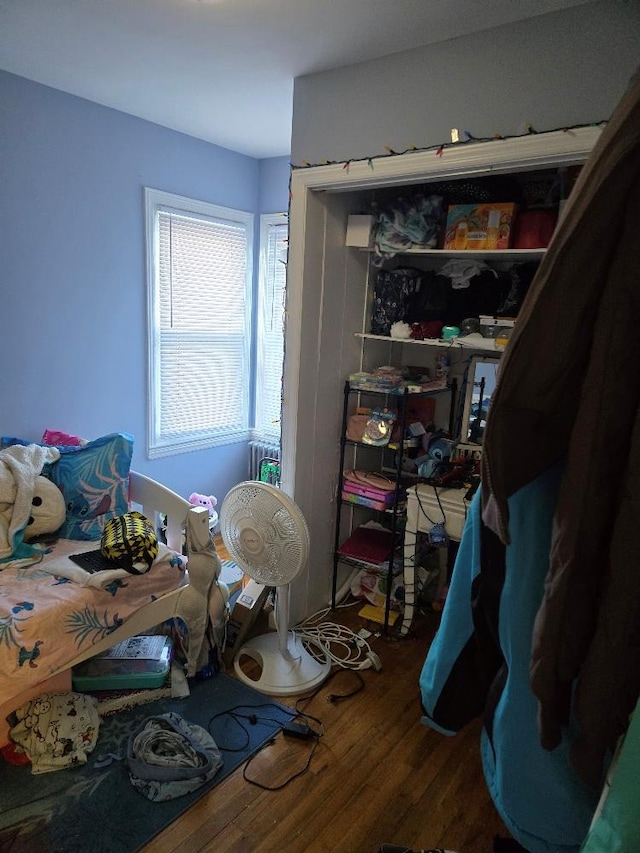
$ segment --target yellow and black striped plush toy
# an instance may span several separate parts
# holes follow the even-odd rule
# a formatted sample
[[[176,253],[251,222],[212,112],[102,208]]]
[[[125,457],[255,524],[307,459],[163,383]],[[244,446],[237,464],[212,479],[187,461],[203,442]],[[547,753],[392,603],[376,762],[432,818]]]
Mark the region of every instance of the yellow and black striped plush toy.
[[[131,511],[108,520],[104,527],[101,539],[101,553],[107,559],[117,563],[119,567],[123,568],[135,574],[141,574],[148,571],[158,553],[158,539],[152,523],[143,515],[136,511]]]

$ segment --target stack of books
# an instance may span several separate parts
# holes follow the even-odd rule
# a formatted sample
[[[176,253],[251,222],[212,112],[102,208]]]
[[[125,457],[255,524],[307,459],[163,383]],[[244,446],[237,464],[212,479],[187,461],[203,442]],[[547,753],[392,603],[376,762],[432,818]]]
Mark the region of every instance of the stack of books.
[[[393,393],[397,391],[401,385],[402,381],[402,373],[395,368],[387,367],[389,368],[379,368],[373,372],[358,372],[350,374],[349,378],[349,382],[351,389],[358,390],[374,391],[384,393]]]
[[[362,485],[347,479],[343,482],[342,500],[379,510],[391,509],[395,501],[395,490],[384,490],[366,485]]]

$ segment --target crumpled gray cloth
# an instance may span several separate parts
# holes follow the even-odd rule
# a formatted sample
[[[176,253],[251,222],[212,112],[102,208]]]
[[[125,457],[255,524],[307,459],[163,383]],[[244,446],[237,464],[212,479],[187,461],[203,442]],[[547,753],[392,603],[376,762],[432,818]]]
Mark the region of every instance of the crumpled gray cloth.
[[[201,726],[191,723],[173,711],[165,714],[146,718],[141,725],[129,738],[127,750],[127,759],[130,781],[135,788],[150,800],[161,802],[190,793],[215,776],[223,763],[218,747],[209,733]]]
[[[472,278],[484,271],[491,271],[497,278],[497,272],[486,264],[484,261],[477,259],[460,259],[452,258],[443,265],[438,274],[450,278],[453,289],[463,289],[469,287]]]

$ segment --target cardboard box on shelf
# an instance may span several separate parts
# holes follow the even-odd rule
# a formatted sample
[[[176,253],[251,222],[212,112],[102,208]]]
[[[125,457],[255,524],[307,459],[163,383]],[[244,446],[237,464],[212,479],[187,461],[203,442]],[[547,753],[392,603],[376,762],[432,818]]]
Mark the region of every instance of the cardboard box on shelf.
[[[447,221],[443,248],[449,250],[484,250],[507,249],[511,247],[516,206],[514,203],[488,203],[482,204],[449,205],[448,210]]]
[[[373,235],[374,221],[375,217],[372,215],[348,215],[345,245],[355,247],[368,248],[373,245]]]
[[[478,317],[480,324],[494,324],[494,325],[514,327],[516,322],[516,317],[501,316],[495,315],[488,315],[480,314]]]
[[[227,667],[232,665],[235,655],[242,645],[255,621],[262,610],[269,594],[270,588],[253,580],[249,580],[237,599],[230,616],[227,631],[227,638],[223,655],[223,662]]]

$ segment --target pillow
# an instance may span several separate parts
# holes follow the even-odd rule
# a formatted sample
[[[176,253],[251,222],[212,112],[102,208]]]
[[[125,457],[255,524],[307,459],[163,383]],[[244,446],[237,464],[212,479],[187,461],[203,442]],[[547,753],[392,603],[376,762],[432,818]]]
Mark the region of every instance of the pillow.
[[[62,445],[67,446],[78,446],[87,444],[87,440],[61,431],[45,429],[42,436],[41,443],[48,446],[58,446]]]
[[[42,474],[54,482],[63,493],[66,506],[66,516],[63,525],[56,533],[63,538],[82,540],[93,540],[100,539],[103,527],[107,519],[123,514],[128,510],[128,480],[133,450],[133,437],[125,433],[115,433],[98,438],[82,446],[57,445],[61,455],[56,462],[45,465]],[[2,448],[14,444],[33,444],[22,439],[2,437]]]

